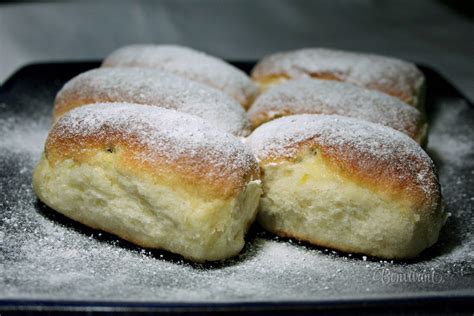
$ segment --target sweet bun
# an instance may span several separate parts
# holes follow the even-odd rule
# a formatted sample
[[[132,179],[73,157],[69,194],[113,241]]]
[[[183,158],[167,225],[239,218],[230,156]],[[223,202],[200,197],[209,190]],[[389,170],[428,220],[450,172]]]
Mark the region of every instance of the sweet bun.
[[[305,77],[349,82],[366,88],[380,91],[398,98],[403,101],[419,108],[423,108],[425,79],[422,73],[414,64],[394,58],[370,54],[366,54],[321,48],[307,48],[270,55],[262,59],[253,69],[251,76],[260,86],[262,90],[287,80]]]
[[[442,207],[439,183],[433,162],[417,143],[404,134],[384,126],[352,118],[328,115],[294,115],[271,121],[257,128],[246,140],[258,159],[261,168],[264,193],[261,200],[258,221],[264,228],[281,236],[292,237],[318,245],[353,253],[360,253],[388,259],[412,258],[436,242],[445,217]]]
[[[69,80],[56,96],[53,114],[54,121],[70,110],[77,107],[92,103],[113,102],[121,102],[152,105],[184,112],[198,116],[208,121],[215,126],[238,136],[246,136],[250,131],[250,125],[245,112],[237,102],[219,91],[209,87],[164,71],[153,69],[127,68],[98,68],[83,73]]]
[[[396,98],[377,91],[365,89],[349,83],[303,78],[288,81],[268,90],[258,97],[248,112],[252,127],[255,128],[264,123],[279,117],[298,114],[334,114],[357,118],[391,127],[406,134],[420,143],[426,139],[427,124],[421,112]]]
[[[33,187],[38,197],[51,208],[85,225],[111,233],[140,246],[164,249],[196,261],[219,260],[236,255],[244,246],[244,234],[254,219],[261,192],[258,164],[251,152],[238,138],[219,130],[200,118],[177,111],[142,105],[120,104],[95,104],[75,109],[67,113],[56,122],[49,133],[45,146],[45,151],[33,174]]]
[[[186,47],[170,45],[129,45],[121,48],[111,53],[104,61],[102,67],[134,67],[157,68],[162,69],[215,88],[230,96],[239,102],[244,108],[248,108],[258,92],[258,89],[251,79],[241,70],[227,63],[223,60],[196,50]]]

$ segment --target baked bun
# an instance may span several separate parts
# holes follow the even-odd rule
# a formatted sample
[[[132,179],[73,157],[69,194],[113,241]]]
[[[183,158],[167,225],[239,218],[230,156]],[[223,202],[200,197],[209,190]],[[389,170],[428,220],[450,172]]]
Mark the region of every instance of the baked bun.
[[[391,127],[406,134],[420,143],[424,141],[426,137],[427,125],[421,112],[396,98],[380,92],[359,87],[349,83],[303,78],[288,81],[278,86],[271,88],[258,97],[248,112],[252,127],[255,128],[264,123],[279,117],[298,114],[334,114],[357,118]]]
[[[254,219],[261,192],[258,165],[250,150],[238,138],[219,130],[200,118],[177,111],[142,105],[120,104],[96,104],[72,110],[59,119],[50,130],[45,146],[44,154],[34,172],[33,187],[39,199],[53,209],[85,225],[111,233],[140,246],[164,249],[196,261],[225,259],[237,254],[244,246],[244,234]]]
[[[366,54],[321,48],[308,48],[274,54],[266,57],[257,64],[252,71],[252,77],[260,86],[262,90],[290,79],[305,77],[349,82],[362,87],[380,91],[398,98],[403,101],[419,108],[423,108],[424,88],[425,79],[421,71],[412,63],[393,58],[370,54]]]
[[[184,112],[198,116],[208,121],[217,127],[238,136],[246,136],[250,131],[250,125],[245,112],[237,102],[219,91],[179,76],[163,71],[152,69],[128,68],[100,68],[88,71],[77,76],[66,83],[56,96],[53,114],[54,119],[56,120],[71,109],[88,104],[108,102],[121,102],[152,105]]]
[[[102,67],[136,67],[155,68],[162,69],[215,88],[230,96],[239,102],[244,108],[248,108],[258,92],[258,89],[251,79],[242,71],[221,59],[187,47],[168,45],[129,45],[121,48],[113,52],[104,60]]]
[[[333,115],[294,115],[274,120],[259,127],[250,135],[247,141],[260,163],[264,195],[261,200],[258,220],[263,227],[277,235],[292,237],[318,245],[353,253],[360,253],[388,259],[397,259],[414,257],[424,249],[435,243],[445,218],[441,202],[440,188],[433,162],[417,143],[407,136],[390,128],[357,119]]]

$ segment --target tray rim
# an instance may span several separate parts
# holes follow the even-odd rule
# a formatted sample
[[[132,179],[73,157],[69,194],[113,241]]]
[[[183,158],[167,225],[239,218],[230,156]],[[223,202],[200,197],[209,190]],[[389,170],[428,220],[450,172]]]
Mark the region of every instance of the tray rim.
[[[226,302],[215,302],[211,301],[201,302],[183,302],[175,301],[165,302],[143,301],[95,300],[64,300],[32,299],[0,299],[0,311],[11,310],[17,310],[23,308],[46,308],[64,310],[79,308],[85,308],[88,310],[101,310],[105,309],[116,310],[128,310],[165,311],[173,310],[190,311],[202,311],[212,309],[223,311],[247,310],[248,311],[258,310],[262,311],[270,309],[286,309],[290,310],[299,309],[313,310],[314,309],[333,309],[350,308],[355,309],[359,308],[396,307],[411,306],[415,307],[420,306],[426,307],[447,304],[464,304],[468,307],[474,307],[473,293],[468,293],[457,296],[451,296],[437,295],[439,292],[431,292],[435,295],[425,295],[406,297],[400,296],[389,298],[353,299],[336,299],[312,301],[312,300],[291,301],[287,300],[279,301],[270,301],[242,302],[238,301]]]

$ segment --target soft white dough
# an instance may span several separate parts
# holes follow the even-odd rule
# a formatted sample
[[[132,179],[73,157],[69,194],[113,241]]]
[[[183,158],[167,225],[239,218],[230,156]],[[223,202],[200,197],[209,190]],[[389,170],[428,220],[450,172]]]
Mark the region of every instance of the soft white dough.
[[[316,244],[351,252],[362,253],[387,258],[398,258],[413,257],[425,248],[435,243],[442,223],[435,214],[424,214],[415,210],[408,201],[397,200],[376,192],[344,177],[325,165],[321,157],[309,152],[297,162],[284,162],[276,164],[269,164],[264,167],[263,188],[265,193],[261,200],[258,220],[261,225],[272,232],[309,241]]]
[[[33,182],[34,188],[40,199],[52,208],[69,217],[88,226],[106,231],[145,247],[165,249],[195,261],[218,260],[236,255],[244,246],[244,235],[255,217],[261,193],[260,180],[249,181],[243,190],[235,197],[226,199],[210,198],[176,186],[172,187],[153,178],[137,176],[131,171],[117,169],[105,153],[97,153],[105,156],[96,160],[104,163],[92,165],[77,163],[70,159],[59,162],[52,166],[44,156],[34,172]]]

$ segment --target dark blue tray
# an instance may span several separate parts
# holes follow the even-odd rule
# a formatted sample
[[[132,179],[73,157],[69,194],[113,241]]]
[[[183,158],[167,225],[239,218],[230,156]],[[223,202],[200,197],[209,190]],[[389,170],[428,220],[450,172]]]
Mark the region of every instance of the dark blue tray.
[[[21,69],[0,86],[0,314],[25,311],[61,313],[65,311],[144,312],[232,313],[244,311],[250,313],[308,314],[317,311],[329,313],[362,312],[377,313],[388,311],[395,313],[413,311],[423,314],[441,313],[446,311],[471,312],[474,308],[474,281],[473,270],[474,236],[473,232],[474,186],[474,110],[469,100],[439,74],[429,67],[420,66],[427,78],[427,114],[431,125],[427,150],[437,164],[447,208],[452,214],[442,232],[439,242],[416,259],[406,262],[387,262],[356,255],[348,255],[286,239],[279,239],[256,226],[252,227],[241,255],[221,263],[195,264],[163,251],[141,249],[108,234],[99,232],[75,223],[38,202],[30,186],[32,170],[41,153],[41,148],[50,123],[52,105],[55,94],[68,79],[100,64],[95,62],[34,63]],[[254,62],[234,62],[236,66],[248,72]]]

